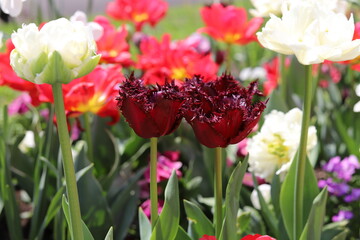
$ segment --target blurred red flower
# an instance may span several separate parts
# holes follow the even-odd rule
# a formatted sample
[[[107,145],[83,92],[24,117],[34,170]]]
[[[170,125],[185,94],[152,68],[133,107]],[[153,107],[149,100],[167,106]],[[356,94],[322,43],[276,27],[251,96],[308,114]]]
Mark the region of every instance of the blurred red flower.
[[[180,109],[184,101],[183,95],[173,81],[162,86],[158,85],[153,87],[146,87],[141,79],[136,79],[133,74],[120,86],[118,101],[118,106],[122,113],[122,114],[138,136],[145,138],[160,137],[171,133],[179,126],[182,116],[180,113]]]
[[[0,53],[0,86],[7,86],[17,91],[21,91],[26,92],[30,95],[31,99],[31,104],[35,106],[38,106],[41,102],[38,97],[39,93],[35,84],[29,81],[23,79],[17,76],[17,75],[12,68],[10,64],[10,54],[13,49],[14,49],[14,45],[9,38],[6,43],[6,50],[4,53]]]
[[[206,26],[198,30],[208,34],[215,39],[227,43],[232,44],[236,43],[237,44],[244,45],[252,41],[257,41],[256,33],[260,27],[264,19],[256,17],[252,18],[249,22],[247,19],[247,14],[246,9],[230,5],[218,4],[212,4],[212,5],[203,7],[200,11],[203,20]]]
[[[133,64],[129,50],[129,46],[126,39],[128,35],[128,31],[126,29],[125,25],[122,25],[118,30],[112,25],[108,19],[102,16],[97,16],[93,21],[97,23],[103,28],[103,33],[100,39],[96,41],[98,52],[101,56],[101,62],[108,63],[118,63],[125,67],[127,67]]]
[[[194,46],[190,44],[186,40],[174,42],[171,42],[170,35],[167,34],[162,37],[162,41],[158,42],[154,37],[145,38],[141,41],[140,46],[141,55],[139,57],[138,65],[137,67],[145,71],[143,78],[146,85],[147,84],[158,84],[162,85],[167,81],[175,80],[176,84],[180,85],[184,82],[185,78],[190,78],[197,74],[204,74],[204,80],[207,81],[215,79],[218,70],[218,66],[212,59],[210,53],[204,53],[198,52]]]
[[[63,90],[65,110],[68,117],[77,117],[86,112],[90,112],[98,115],[102,117],[111,117],[109,124],[114,124],[119,120],[120,116],[117,107],[116,97],[118,92],[118,86],[124,79],[124,78],[121,72],[121,66],[115,65],[109,67],[98,65],[91,73],[83,77],[74,80],[69,83],[62,86]],[[50,85],[43,84],[38,86],[41,92],[41,100],[45,102],[53,102],[53,97]]]
[[[265,81],[263,86],[264,88],[264,95],[266,96],[270,95],[273,90],[277,88],[279,79],[280,72],[279,71],[279,57],[276,57],[271,60],[270,61],[263,64],[263,68],[265,69],[266,73],[266,81]],[[285,67],[289,67],[291,62],[290,58],[286,58],[285,61]]]
[[[202,238],[198,239],[201,240],[216,240],[216,237],[215,236],[203,235]]]
[[[127,20],[132,21],[135,25],[137,31],[140,31],[142,27],[145,23],[149,23],[152,26],[154,26],[165,16],[168,6],[167,2],[160,0],[115,0],[108,3],[106,11],[108,15],[118,20]]]
[[[185,95],[187,99],[184,105],[184,116],[187,121],[192,127],[196,136],[200,143],[210,148],[221,147],[225,147],[230,144],[234,144],[239,142],[249,135],[258,122],[261,114],[266,106],[264,102],[258,101],[253,103],[253,95],[262,95],[257,89],[257,82],[251,83],[248,88],[241,87],[237,81],[230,75],[223,75],[215,81],[204,83],[201,78],[197,76],[186,81],[184,88]]]

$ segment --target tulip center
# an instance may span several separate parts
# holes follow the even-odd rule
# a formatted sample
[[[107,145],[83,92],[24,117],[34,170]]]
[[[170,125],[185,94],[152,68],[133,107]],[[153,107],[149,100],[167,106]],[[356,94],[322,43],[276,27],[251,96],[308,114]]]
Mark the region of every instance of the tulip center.
[[[80,103],[75,109],[71,109],[74,111],[81,112],[87,112],[98,113],[99,111],[104,105],[106,99],[102,96],[99,94],[95,94],[90,100],[85,103]]]
[[[171,79],[182,80],[190,76],[187,73],[186,69],[184,67],[180,67],[178,68],[172,68],[172,70]]]
[[[109,56],[112,57],[116,57],[118,54],[119,53],[115,50],[110,50],[109,52]]]
[[[241,34],[239,33],[226,33],[223,40],[225,41],[223,42],[230,43],[234,43],[240,39],[241,38]]]
[[[148,13],[133,13],[132,16],[135,22],[141,22],[145,21],[149,19],[149,17]]]
[[[288,162],[289,160],[288,156],[288,152],[289,148],[286,146],[284,144],[285,141],[280,134],[273,134],[274,137],[271,142],[267,142],[268,152],[273,155],[277,157],[279,161],[280,166],[281,165]]]

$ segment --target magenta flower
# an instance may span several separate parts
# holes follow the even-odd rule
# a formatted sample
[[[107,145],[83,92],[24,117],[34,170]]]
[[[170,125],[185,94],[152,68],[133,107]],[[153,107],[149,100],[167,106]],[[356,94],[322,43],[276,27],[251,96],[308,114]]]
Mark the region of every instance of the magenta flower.
[[[348,220],[353,218],[353,213],[351,211],[345,210],[340,210],[338,214],[332,217],[332,221],[335,222],[343,221],[344,220]]]
[[[331,158],[327,164],[323,165],[322,169],[326,171],[331,173],[331,172],[335,174],[335,176],[346,181],[350,181],[352,177],[356,170],[360,168],[360,165],[358,159],[353,155],[350,156],[343,159],[343,160],[338,156]]]
[[[230,75],[225,74],[218,78],[212,82],[203,82],[202,78],[198,76],[187,80],[184,86],[184,93],[187,99],[184,105],[184,116],[186,120],[192,127],[196,136],[200,143],[210,148],[221,147],[225,147],[230,144],[235,144],[247,137],[258,122],[262,113],[266,106],[264,102],[252,100],[255,95],[263,95],[257,89],[257,82],[251,83],[248,88],[241,87],[237,81]]]
[[[141,207],[146,216],[150,219],[151,213],[151,206],[150,206],[151,204],[150,199],[148,199],[142,203],[140,207]],[[164,201],[163,200],[159,200],[158,203],[158,214],[160,214],[162,210],[164,203]]]
[[[160,182],[169,179],[171,175],[173,170],[175,170],[178,177],[182,177],[182,172],[179,170],[182,166],[182,164],[179,160],[178,162],[180,153],[175,151],[167,151],[169,152],[165,152],[162,154],[158,154],[157,163],[157,182]],[[150,182],[150,167],[148,167],[145,172],[145,178],[147,182]]]

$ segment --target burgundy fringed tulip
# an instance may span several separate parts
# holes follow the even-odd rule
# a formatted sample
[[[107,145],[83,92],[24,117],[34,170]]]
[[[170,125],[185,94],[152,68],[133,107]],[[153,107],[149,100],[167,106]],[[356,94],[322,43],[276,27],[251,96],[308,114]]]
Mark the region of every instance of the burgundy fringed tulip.
[[[150,138],[163,136],[172,133],[179,125],[182,118],[182,114],[180,114],[181,107],[184,101],[183,95],[173,81],[162,86],[158,85],[153,87],[146,87],[141,79],[136,79],[132,74],[120,87],[118,101],[118,106],[126,120],[138,136],[145,138]]]
[[[187,81],[184,86],[184,91],[187,99],[184,105],[184,116],[188,123],[192,126],[196,136],[200,143],[210,148],[221,147],[225,147],[230,144],[234,144],[239,142],[247,136],[259,121],[261,113],[265,108],[265,103],[260,101],[253,102],[253,95],[262,95],[257,89],[257,82],[251,83],[248,88],[241,87],[237,81],[230,75],[223,75],[213,82],[204,83],[201,78],[197,76]]]

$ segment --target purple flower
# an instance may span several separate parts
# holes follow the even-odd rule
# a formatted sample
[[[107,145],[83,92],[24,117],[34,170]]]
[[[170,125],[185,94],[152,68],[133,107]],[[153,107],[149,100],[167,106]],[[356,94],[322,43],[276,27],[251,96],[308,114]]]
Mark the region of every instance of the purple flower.
[[[332,178],[329,178],[325,180],[319,180],[318,185],[320,188],[324,188],[326,185],[328,188],[329,193],[334,195],[337,196],[342,196],[348,193],[350,189],[350,188],[347,184],[342,182],[340,183],[334,182]]]
[[[347,202],[352,202],[360,200],[360,188],[353,188],[350,194],[344,197],[344,201]]]
[[[360,165],[357,158],[353,155],[352,155],[348,157],[343,159],[343,160],[338,156],[331,158],[327,164],[323,165],[322,169],[328,172],[332,172],[336,175],[335,176],[346,181],[350,181],[352,177],[356,170],[360,168]]]
[[[340,210],[337,215],[333,216],[332,219],[333,222],[337,222],[353,218],[353,213],[351,211],[345,210]]]

